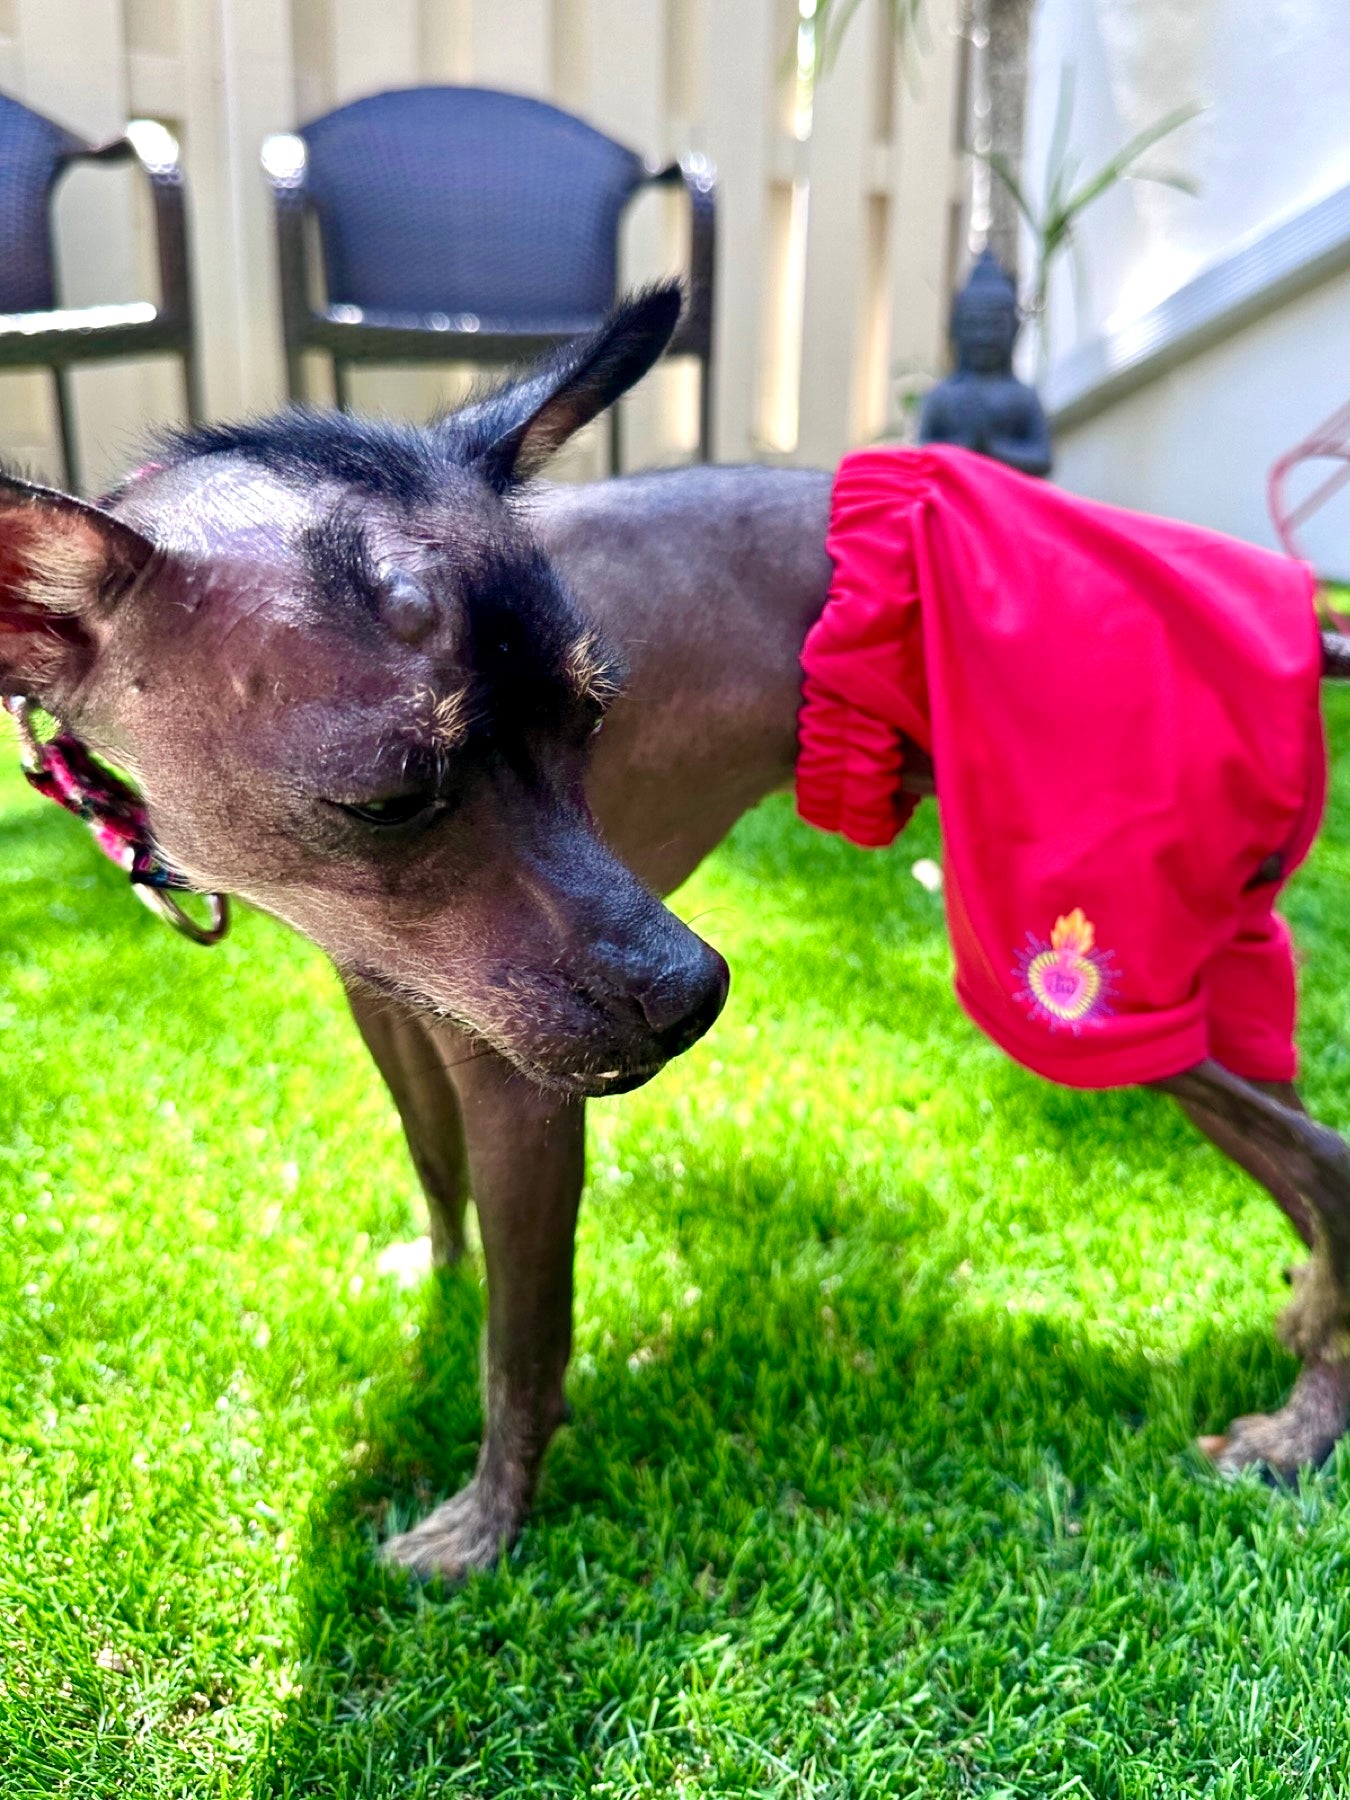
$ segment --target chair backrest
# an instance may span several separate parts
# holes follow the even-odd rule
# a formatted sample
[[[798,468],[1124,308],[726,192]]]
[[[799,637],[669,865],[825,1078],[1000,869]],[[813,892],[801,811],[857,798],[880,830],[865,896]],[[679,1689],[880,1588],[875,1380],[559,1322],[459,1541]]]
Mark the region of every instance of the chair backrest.
[[[306,191],[318,217],[330,304],[421,314],[472,315],[509,329],[582,328],[600,318],[616,298],[619,214],[645,173],[637,155],[566,112],[525,97],[476,88],[422,87],[365,97],[311,122],[299,132],[307,147]]]
[[[50,219],[51,191],[67,160],[89,148],[80,138],[10,97],[0,94],[0,312],[11,313],[50,309],[56,304]]]

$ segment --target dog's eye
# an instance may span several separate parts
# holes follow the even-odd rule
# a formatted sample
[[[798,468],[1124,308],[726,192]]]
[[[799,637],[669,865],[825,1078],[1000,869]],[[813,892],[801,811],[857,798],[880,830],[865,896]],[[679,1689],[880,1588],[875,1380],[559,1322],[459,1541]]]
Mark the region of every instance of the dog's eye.
[[[608,712],[608,701],[589,694],[582,698],[575,712],[575,730],[581,739],[592,738],[600,732]]]
[[[444,809],[444,801],[432,790],[420,790],[356,803],[337,802],[338,809],[350,818],[378,829],[387,829],[427,821],[434,815]]]

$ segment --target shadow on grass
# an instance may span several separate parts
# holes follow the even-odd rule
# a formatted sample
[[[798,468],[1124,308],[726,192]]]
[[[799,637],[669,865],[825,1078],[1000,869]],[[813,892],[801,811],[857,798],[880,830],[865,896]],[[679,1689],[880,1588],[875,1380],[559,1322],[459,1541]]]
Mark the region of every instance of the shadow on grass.
[[[510,1665],[524,1656],[561,1709],[611,1654],[621,1664],[647,1623],[673,1645],[738,1632],[790,1563],[863,1598],[880,1583],[901,1583],[891,1603],[911,1607],[915,1630],[938,1631],[955,1588],[980,1554],[1005,1570],[1024,1557],[1063,1571],[1081,1555],[1072,1516],[1160,1503],[1198,1528],[1216,1488],[1189,1447],[1195,1432],[1279,1403],[1293,1370],[1268,1331],[1197,1333],[1176,1355],[1092,1335],[1070,1320],[971,1303],[956,1269],[923,1263],[919,1217],[870,1234],[868,1279],[824,1285],[813,1245],[877,1219],[828,1181],[793,1204],[801,1257],[755,1213],[699,1212],[681,1239],[699,1301],[666,1316],[648,1356],[610,1339],[580,1359],[568,1384],[574,1420],[552,1446],[531,1525],[509,1560],[460,1586],[420,1588],[374,1561],[375,1541],[463,1485],[477,1449],[476,1360],[482,1301],[473,1271],[449,1272],[430,1282],[416,1365],[368,1428],[368,1455],[315,1509],[304,1571],[303,1684],[275,1741],[276,1793],[370,1793],[350,1773],[381,1758],[415,1762],[430,1734],[448,1763],[474,1755],[495,1697],[479,1719],[456,1700],[453,1719],[434,1718],[434,1692],[466,1655]],[[1156,1572],[1156,1534],[1139,1531],[1140,1571]],[[782,1171],[761,1165],[750,1184],[767,1196],[782,1184]],[[564,1782],[570,1750],[554,1755]]]

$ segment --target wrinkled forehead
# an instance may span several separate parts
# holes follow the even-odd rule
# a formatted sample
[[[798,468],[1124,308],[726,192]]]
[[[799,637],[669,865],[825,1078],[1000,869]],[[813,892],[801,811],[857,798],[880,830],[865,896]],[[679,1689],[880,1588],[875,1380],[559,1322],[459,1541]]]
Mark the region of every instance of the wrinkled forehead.
[[[112,505],[113,511],[167,552],[193,561],[223,554],[246,558],[275,559],[293,550],[306,526],[314,521],[318,484],[307,491],[263,469],[246,465],[240,458],[221,456],[175,465],[150,464],[132,474]]]
[[[240,693],[263,691],[252,671],[264,667],[290,698],[338,692],[361,669],[399,681],[426,661],[443,665],[459,645],[461,610],[453,581],[436,580],[436,601],[425,600],[430,622],[419,636],[418,656],[381,625],[381,607],[396,570],[438,558],[419,554],[414,534],[391,505],[354,494],[341,483],[320,479],[298,480],[223,454],[136,471],[111,504],[116,514],[148,537],[167,556],[160,577],[129,612],[123,641],[143,658],[149,645],[161,665],[174,653],[190,659],[199,676],[221,678]]]
[[[483,483],[447,470],[439,492],[411,504],[359,490],[340,480],[272,471],[242,457],[220,454],[139,470],[112,501],[112,510],[167,553],[163,576],[132,611],[140,616],[123,641],[127,657],[145,664],[173,657],[188,670],[197,688],[229,690],[234,708],[415,697],[443,738],[451,711],[460,723],[507,709],[525,716],[547,716],[559,694],[605,697],[617,684],[617,664],[524,531]]]
[[[243,457],[223,454],[146,466],[132,475],[113,501],[112,510],[167,553],[195,610],[206,600],[223,609],[267,595],[284,614],[301,613],[321,624],[367,626],[379,613],[392,579],[400,573],[423,581],[442,610],[457,611],[486,576],[507,576],[530,551],[526,539],[483,485],[448,470],[440,492],[412,503],[358,490],[342,480],[316,473],[276,472]]]
[[[338,479],[277,472],[237,455],[213,455],[165,465],[151,463],[132,473],[109,508],[167,552],[192,562],[223,558],[269,562],[307,558],[315,538],[337,518],[345,519],[350,534],[358,530],[372,554],[444,550],[471,569],[486,542],[499,543],[512,524],[498,501],[477,482],[448,470],[440,493],[413,506],[357,490]]]

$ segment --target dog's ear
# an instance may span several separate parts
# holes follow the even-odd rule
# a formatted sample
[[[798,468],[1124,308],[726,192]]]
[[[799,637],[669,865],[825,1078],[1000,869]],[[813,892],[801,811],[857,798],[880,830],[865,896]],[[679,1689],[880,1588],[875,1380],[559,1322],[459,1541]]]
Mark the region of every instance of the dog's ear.
[[[665,349],[678,322],[682,303],[680,284],[670,281],[630,297],[592,334],[560,347],[518,380],[449,418],[441,428],[456,459],[478,470],[499,492],[538,473],[568,437],[614,402],[652,367]]]
[[[155,550],[143,536],[98,508],[64,493],[0,475],[0,692],[40,700],[58,699],[84,676],[97,652],[101,627],[115,603],[145,569]]]

